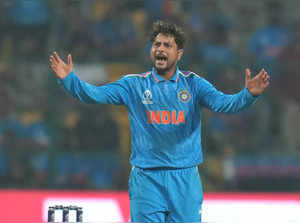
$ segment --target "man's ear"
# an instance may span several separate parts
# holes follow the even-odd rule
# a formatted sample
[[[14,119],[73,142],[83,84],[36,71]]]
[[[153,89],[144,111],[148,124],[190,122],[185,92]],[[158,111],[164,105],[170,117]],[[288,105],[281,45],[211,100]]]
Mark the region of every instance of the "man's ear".
[[[178,60],[176,61],[180,61],[181,58],[183,54],[184,50],[183,49],[179,49],[178,52]]]

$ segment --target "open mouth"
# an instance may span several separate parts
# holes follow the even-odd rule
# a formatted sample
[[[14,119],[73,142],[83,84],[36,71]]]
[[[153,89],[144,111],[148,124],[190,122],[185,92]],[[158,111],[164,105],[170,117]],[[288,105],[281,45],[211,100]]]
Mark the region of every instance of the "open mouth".
[[[157,55],[156,57],[156,61],[159,62],[163,62],[167,61],[167,57],[163,55]]]

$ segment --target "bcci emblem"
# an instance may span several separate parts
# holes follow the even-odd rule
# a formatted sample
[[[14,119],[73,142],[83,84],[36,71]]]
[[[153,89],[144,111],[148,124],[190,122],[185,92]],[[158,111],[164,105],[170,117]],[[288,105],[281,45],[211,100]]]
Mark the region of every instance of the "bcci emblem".
[[[142,103],[145,104],[153,104],[154,103],[152,99],[152,92],[151,94],[150,90],[146,90],[143,94],[143,98]]]
[[[190,93],[188,92],[190,91],[185,90],[181,90],[178,94],[178,99],[182,102],[186,103],[190,101],[191,97]]]

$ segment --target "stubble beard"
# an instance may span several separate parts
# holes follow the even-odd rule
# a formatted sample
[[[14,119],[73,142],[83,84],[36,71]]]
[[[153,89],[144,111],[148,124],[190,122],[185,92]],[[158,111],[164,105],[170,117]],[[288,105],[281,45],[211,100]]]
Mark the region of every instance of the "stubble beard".
[[[176,64],[175,62],[169,65],[167,64],[168,65],[164,68],[157,67],[155,64],[155,60],[153,63],[153,65],[156,71],[159,75],[164,76],[166,73],[167,75],[167,72],[173,69]]]

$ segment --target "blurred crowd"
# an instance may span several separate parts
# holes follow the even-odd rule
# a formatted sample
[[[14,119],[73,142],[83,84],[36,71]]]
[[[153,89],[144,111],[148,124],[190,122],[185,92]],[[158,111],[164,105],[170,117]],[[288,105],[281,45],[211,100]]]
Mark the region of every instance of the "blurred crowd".
[[[180,67],[185,70],[191,70],[210,81],[220,90],[226,93],[234,93],[244,87],[244,68],[249,67],[254,75],[264,68],[271,74],[271,86],[250,109],[234,115],[225,115],[203,110],[203,144],[205,160],[200,169],[205,190],[226,190],[267,189],[290,190],[289,185],[274,186],[283,179],[294,180],[295,184],[292,189],[300,188],[300,145],[298,133],[300,129],[300,95],[297,90],[300,79],[298,64],[300,57],[300,17],[295,9],[300,4],[295,0],[256,0],[252,1],[190,0],[91,0],[87,1],[71,0],[1,0],[0,5],[0,188],[77,189],[127,189],[127,177],[130,170],[128,159],[130,152],[130,140],[129,125],[125,108],[117,106],[103,105],[86,105],[70,97],[57,83],[49,67],[48,58],[51,52],[56,51],[65,59],[68,53],[72,53],[75,69],[82,79],[97,85],[116,80],[125,74],[142,72],[152,68],[148,57],[150,46],[148,35],[154,21],[161,19],[174,22],[182,26],[186,32],[187,42]]]

